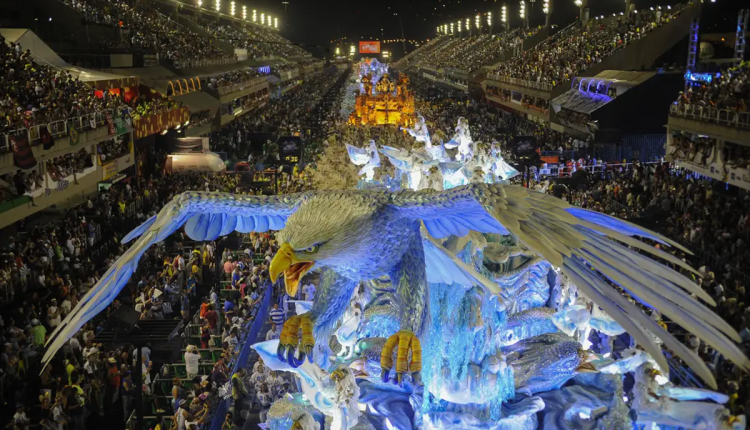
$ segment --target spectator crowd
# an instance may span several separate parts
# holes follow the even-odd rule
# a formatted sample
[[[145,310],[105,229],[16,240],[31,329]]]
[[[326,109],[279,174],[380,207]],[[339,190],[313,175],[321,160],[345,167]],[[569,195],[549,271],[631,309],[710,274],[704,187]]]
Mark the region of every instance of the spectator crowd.
[[[47,429],[96,427],[129,420],[137,389],[142,391],[147,414],[171,420],[182,430],[209,423],[220,398],[218,389],[232,378],[231,371],[250,322],[254,319],[268,283],[268,264],[276,246],[270,234],[253,234],[240,239],[248,246],[233,251],[224,241],[190,245],[181,230],[146,252],[127,287],[109,307],[84,326],[41,373],[40,361],[47,338],[126,248],[119,239],[154,213],[179,192],[192,189],[242,193],[237,177],[220,175],[164,175],[157,170],[150,176],[117,183],[100,196],[66,212],[59,221],[22,226],[22,231],[6,238],[0,247],[0,324],[3,349],[0,360],[3,402],[16,406],[2,417],[20,429],[38,424]],[[139,312],[141,319],[176,320],[186,344],[184,363],[169,363],[152,345],[142,348],[143,384],[136,388],[133,377],[137,351],[132,344],[99,344],[95,336],[107,327],[109,315],[127,306]],[[244,374],[244,381],[230,383],[238,388],[251,387],[242,401],[262,411],[275,399],[291,389],[287,380],[259,365],[254,369],[263,376]],[[91,156],[83,151],[49,164],[57,167],[49,175],[64,174]],[[214,359],[206,361],[205,355],[196,361],[197,346],[216,351]],[[229,282],[220,286],[221,270],[231,269]],[[233,423],[242,421],[238,409]]]
[[[643,37],[658,26],[666,24],[684,9],[684,5],[678,5],[668,10],[644,10],[636,13],[599,20],[590,20],[585,27],[572,26],[558,33],[518,56],[497,65],[490,73],[489,78],[513,78],[556,86],[574,78],[581,72],[595,65],[625,46]]]
[[[0,35],[0,61],[4,63],[3,71],[0,75],[0,112],[3,118],[1,133],[5,133],[12,130],[78,117],[110,109],[122,107],[123,103],[120,98],[105,92],[101,98],[96,96],[93,88],[68,72],[39,64],[34,59],[29,50],[24,51],[18,42],[6,42],[4,37]],[[10,150],[9,146],[3,145],[2,150]]]

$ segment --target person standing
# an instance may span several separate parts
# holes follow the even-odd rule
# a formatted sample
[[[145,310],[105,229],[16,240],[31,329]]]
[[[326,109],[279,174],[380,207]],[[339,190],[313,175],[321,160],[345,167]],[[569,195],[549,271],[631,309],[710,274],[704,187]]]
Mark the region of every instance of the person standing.
[[[187,378],[191,380],[198,375],[199,371],[200,356],[195,345],[188,345],[185,353],[184,358],[186,365]]]
[[[266,337],[266,341],[271,340],[278,339],[280,338],[281,330],[277,324],[272,324],[271,329],[267,332]]]
[[[234,410],[235,424],[240,422],[244,396],[248,394],[248,392],[245,386],[243,379],[246,374],[246,370],[243,367],[232,375],[231,381],[232,391],[232,396],[234,404]],[[265,420],[261,420],[261,422],[265,422]]]
[[[280,326],[284,324],[285,318],[285,314],[283,310],[279,308],[278,303],[274,303],[273,308],[269,313],[269,318],[271,323]]]
[[[123,420],[127,422],[131,411],[132,401],[133,396],[135,392],[135,388],[134,384],[132,380],[130,371],[126,371],[122,383],[121,389],[123,412]]]
[[[214,308],[214,304],[209,305],[209,306],[205,316],[206,321],[208,324],[212,335],[217,336],[219,335],[218,326],[218,315]]]

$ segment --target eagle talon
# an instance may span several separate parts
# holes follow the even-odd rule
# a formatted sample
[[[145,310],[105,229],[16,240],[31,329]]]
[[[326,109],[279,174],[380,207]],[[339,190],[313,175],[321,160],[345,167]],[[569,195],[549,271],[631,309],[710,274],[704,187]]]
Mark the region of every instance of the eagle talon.
[[[300,351],[300,356],[298,360],[295,355],[296,351],[295,347],[289,347],[287,351],[287,361],[293,368],[297,368],[304,363],[305,357],[305,353],[302,351]]]
[[[287,347],[284,345],[279,345],[278,349],[277,350],[277,357],[280,361],[285,362],[286,362],[286,351]]]
[[[277,351],[277,355],[280,360],[289,364],[295,368],[299,367],[304,361],[306,357],[312,363],[314,346],[315,342],[312,333],[312,320],[306,314],[293,316],[284,323],[280,339],[280,343]],[[295,356],[298,348],[300,352],[298,358]],[[299,335],[300,329],[302,332],[301,339]]]
[[[422,366],[421,353],[421,344],[418,338],[411,332],[407,330],[402,330],[388,338],[381,352],[381,365],[383,382],[387,382],[389,373],[393,366],[392,352],[398,345],[396,366],[397,378],[396,382],[401,386],[403,379],[403,374],[409,372],[413,374],[415,382],[418,380],[418,376]],[[409,356],[411,352],[411,361],[409,361]]]

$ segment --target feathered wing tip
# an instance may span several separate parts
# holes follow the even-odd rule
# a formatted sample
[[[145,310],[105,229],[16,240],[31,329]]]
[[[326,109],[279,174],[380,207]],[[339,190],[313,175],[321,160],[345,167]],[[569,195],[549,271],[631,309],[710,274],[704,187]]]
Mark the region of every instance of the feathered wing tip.
[[[660,234],[650,231],[624,220],[612,217],[608,215],[585,209],[573,207],[569,207],[567,211],[580,219],[589,221],[595,224],[612,229],[612,230],[619,231],[630,236],[638,236],[656,241],[662,244],[671,246],[681,250],[687,254],[691,255],[693,253],[678,243]]]
[[[89,321],[96,315],[106,309],[117,296],[122,289],[127,283],[134,271],[140,258],[148,247],[155,242],[156,233],[150,232],[142,236],[104,275],[97,283],[81,300],[76,306],[52,333],[46,343],[47,349],[42,360],[43,366],[46,367],[60,348],[72,337]]]
[[[43,365],[47,365],[61,347],[87,322],[103,310],[114,300],[133,274],[141,257],[150,246],[163,240],[188,221],[190,225],[186,229],[190,236],[199,240],[214,239],[220,235],[225,235],[234,230],[245,231],[264,231],[269,229],[281,229],[290,213],[296,209],[302,195],[289,195],[282,198],[257,196],[242,196],[240,202],[234,195],[222,193],[186,192],[177,196],[163,207],[157,216],[151,218],[124,237],[123,243],[138,237],[137,241],[112,265],[98,282],[80,301],[52,333],[46,344],[47,350],[43,358]]]
[[[140,236],[147,231],[156,220],[157,216],[155,214],[146,221],[139,226],[134,229],[121,239],[121,243],[125,244],[136,238]]]

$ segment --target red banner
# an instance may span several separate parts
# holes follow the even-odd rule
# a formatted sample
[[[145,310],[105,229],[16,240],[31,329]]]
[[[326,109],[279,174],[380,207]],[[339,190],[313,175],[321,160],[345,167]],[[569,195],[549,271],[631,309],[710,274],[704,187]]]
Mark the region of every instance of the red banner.
[[[165,130],[173,128],[190,120],[190,112],[188,108],[183,107],[178,109],[173,109],[169,111],[160,113],[145,117],[142,117],[134,121],[134,129],[135,139],[139,139],[153,134],[160,133]]]
[[[380,41],[359,41],[359,54],[378,54],[381,52]]]

